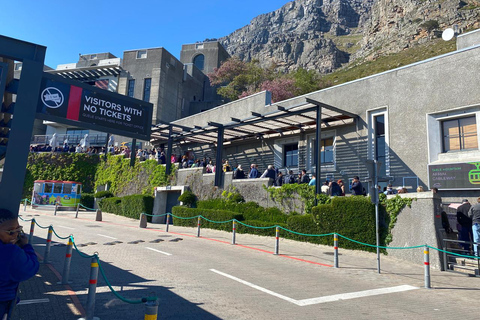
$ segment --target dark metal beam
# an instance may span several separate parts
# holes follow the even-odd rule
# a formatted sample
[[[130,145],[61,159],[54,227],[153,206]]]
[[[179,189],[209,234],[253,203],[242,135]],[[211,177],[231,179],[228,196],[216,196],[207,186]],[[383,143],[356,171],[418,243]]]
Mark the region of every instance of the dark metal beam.
[[[316,171],[315,176],[316,174],[316,195],[319,195],[321,192],[321,125],[319,125],[321,121],[321,111],[322,107],[318,106],[317,107],[317,115],[316,136],[316,152],[314,156],[314,159]],[[316,204],[317,200],[315,200]]]
[[[223,170],[222,166],[223,148],[223,138],[224,128],[225,127],[221,126],[216,129],[218,129],[217,134],[217,144],[215,170],[215,184],[213,184],[217,187],[223,187]]]
[[[307,102],[326,109],[348,116],[352,118],[356,118],[358,117],[357,115],[344,110],[338,108],[321,102],[309,98],[305,98]]]

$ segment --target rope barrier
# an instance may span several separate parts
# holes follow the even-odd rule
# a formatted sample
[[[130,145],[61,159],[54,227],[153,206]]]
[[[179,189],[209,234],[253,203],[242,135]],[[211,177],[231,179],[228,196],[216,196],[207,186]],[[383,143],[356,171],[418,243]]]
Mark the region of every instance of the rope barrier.
[[[80,203],[79,206],[80,206],[86,209],[86,210],[90,210],[94,211],[97,209],[87,207]]]
[[[394,247],[378,246],[365,243],[351,239],[340,234],[337,235],[343,238],[352,242],[375,248],[388,249],[412,249],[424,247],[424,245],[420,245],[407,247]]]
[[[260,227],[254,226],[249,225],[241,222],[241,221],[236,220],[238,223],[243,225],[249,227],[257,229],[267,229],[276,228],[277,226]]]
[[[180,219],[187,220],[191,219],[195,219],[199,217],[201,216],[199,215],[192,217],[183,217],[177,216],[173,214],[169,214],[173,217]]]
[[[48,229],[49,227],[50,226],[45,227],[41,226],[35,219],[35,224],[42,229]]]
[[[143,213],[144,215],[153,217],[158,216],[163,216],[167,215],[167,213],[158,215],[149,214]]]
[[[225,221],[217,221],[211,220],[207,218],[202,216],[201,214],[200,217],[206,220],[206,221],[219,224],[232,222],[234,220],[236,219],[232,219]]]
[[[22,221],[27,222],[29,222],[33,220],[33,218],[28,220],[23,219],[20,215],[18,216]]]
[[[62,237],[58,235],[53,227],[52,226],[53,233],[56,234],[54,235],[60,239],[65,240],[70,238],[70,235],[66,237]]]
[[[456,253],[443,250],[435,247],[430,246],[426,246],[430,248],[438,251],[441,252],[453,255],[466,258],[477,259],[477,260],[480,259],[480,257],[476,256],[463,255],[461,254]]]
[[[131,304],[140,304],[149,301],[156,301],[158,297],[149,297],[143,298],[139,300],[130,300],[125,298],[118,293],[111,285],[106,276],[101,263],[97,255],[97,260],[99,267],[100,272],[107,285],[115,296],[122,301]]]
[[[280,226],[279,227],[279,228],[288,232],[299,235],[305,236],[320,237],[333,235],[335,233],[321,234],[306,234],[293,231]]]

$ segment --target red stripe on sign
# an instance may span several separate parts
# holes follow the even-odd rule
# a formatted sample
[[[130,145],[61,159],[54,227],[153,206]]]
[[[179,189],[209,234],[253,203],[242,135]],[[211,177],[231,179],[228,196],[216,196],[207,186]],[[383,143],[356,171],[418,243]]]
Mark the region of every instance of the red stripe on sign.
[[[93,279],[89,280],[89,283],[92,284],[96,284],[97,282],[98,281],[94,279],[92,280]]]
[[[78,87],[72,85],[70,89],[70,93],[69,97],[67,115],[67,119],[78,121],[79,117],[80,106],[82,93],[82,88]]]
[[[424,262],[425,265],[429,265],[429,262]]]

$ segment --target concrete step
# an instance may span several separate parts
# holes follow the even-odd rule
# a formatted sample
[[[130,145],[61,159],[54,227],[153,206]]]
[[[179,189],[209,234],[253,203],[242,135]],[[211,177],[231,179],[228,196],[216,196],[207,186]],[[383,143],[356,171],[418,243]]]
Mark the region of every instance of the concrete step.
[[[477,266],[466,265],[455,263],[450,263],[449,265],[449,269],[452,270],[459,272],[465,273],[467,274],[476,276],[480,275],[480,274],[479,270]]]

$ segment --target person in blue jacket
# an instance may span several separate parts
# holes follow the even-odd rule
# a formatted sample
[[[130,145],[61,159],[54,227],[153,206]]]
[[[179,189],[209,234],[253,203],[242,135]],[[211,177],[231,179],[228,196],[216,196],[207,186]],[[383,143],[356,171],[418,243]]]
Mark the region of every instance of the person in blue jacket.
[[[34,276],[38,271],[39,267],[39,263],[33,247],[28,243],[28,239],[24,234],[21,227],[18,222],[18,217],[8,210],[4,209],[0,209],[0,301],[0,319],[4,318],[5,314],[8,314],[7,319],[11,316],[11,312],[16,301],[17,290],[20,282],[28,279]]]

